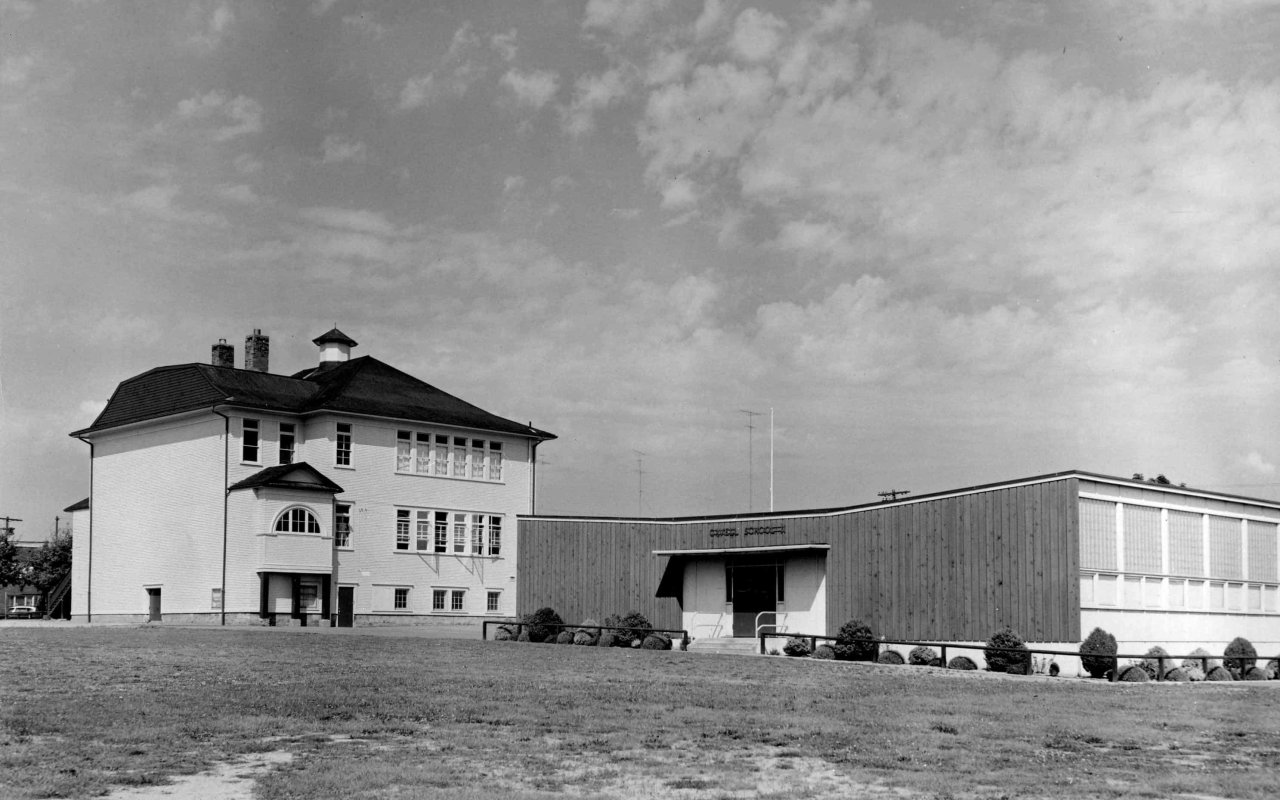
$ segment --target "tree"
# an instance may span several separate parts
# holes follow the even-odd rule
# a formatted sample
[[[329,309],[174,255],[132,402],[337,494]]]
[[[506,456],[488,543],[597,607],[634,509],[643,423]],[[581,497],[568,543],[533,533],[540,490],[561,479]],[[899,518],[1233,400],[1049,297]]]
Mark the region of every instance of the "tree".
[[[72,539],[70,534],[59,531],[50,540],[45,542],[36,553],[31,563],[32,571],[30,581],[43,595],[51,592],[71,571]]]
[[[22,572],[23,564],[18,557],[18,549],[12,541],[13,531],[9,528],[0,528],[0,586],[16,585],[22,583]]]

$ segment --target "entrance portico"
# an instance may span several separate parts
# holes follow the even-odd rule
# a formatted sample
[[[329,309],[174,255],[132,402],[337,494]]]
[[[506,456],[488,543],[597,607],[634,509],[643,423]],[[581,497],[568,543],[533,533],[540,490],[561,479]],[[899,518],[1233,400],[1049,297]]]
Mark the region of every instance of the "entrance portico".
[[[653,555],[668,558],[656,596],[676,598],[682,609],[682,626],[696,639],[739,637],[755,637],[759,624],[769,631],[804,633],[823,632],[826,627],[826,558],[829,544],[794,545],[653,551]]]

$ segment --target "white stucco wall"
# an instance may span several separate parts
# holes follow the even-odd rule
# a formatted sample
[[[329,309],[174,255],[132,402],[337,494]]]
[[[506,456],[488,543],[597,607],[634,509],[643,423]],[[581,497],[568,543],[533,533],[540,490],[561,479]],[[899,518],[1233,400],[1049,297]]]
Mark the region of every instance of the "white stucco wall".
[[[725,559],[712,556],[689,559],[684,570],[682,626],[696,639],[733,636],[733,604],[726,601]],[[784,599],[777,606],[779,631],[821,635],[825,633],[826,607],[826,557],[809,555],[799,556],[779,556],[783,564]]]

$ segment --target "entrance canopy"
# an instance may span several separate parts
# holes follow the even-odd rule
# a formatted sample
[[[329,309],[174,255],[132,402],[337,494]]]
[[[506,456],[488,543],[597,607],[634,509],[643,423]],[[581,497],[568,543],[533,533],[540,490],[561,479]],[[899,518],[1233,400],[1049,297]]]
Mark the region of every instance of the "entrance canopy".
[[[733,555],[756,555],[779,554],[824,553],[830,550],[830,545],[823,543],[786,545],[693,549],[665,549],[652,551],[653,555],[667,558],[667,563],[663,566],[660,580],[654,597],[673,597],[682,602],[684,565],[688,561],[698,557]]]

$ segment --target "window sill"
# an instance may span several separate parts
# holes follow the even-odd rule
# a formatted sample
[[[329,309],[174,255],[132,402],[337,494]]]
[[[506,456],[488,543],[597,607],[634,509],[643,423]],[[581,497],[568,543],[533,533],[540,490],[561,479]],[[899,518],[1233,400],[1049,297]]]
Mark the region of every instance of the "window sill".
[[[336,464],[332,466],[334,469],[347,470],[353,470],[357,469],[352,465],[340,465]]]
[[[452,553],[445,553],[429,551],[407,550],[395,549],[392,554],[403,555],[449,557],[479,559],[498,560],[505,557],[501,554],[494,555],[480,554]]]
[[[505,485],[506,481],[502,479],[494,479],[449,475],[443,475],[431,473],[423,473],[411,471],[395,470],[393,474],[411,477],[426,478],[432,478],[471,483],[494,485]]]

